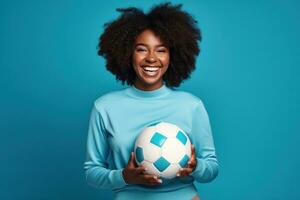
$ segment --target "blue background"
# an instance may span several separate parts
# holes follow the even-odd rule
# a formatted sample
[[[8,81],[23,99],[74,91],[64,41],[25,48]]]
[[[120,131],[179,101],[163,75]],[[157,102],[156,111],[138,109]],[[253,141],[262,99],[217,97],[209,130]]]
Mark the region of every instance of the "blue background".
[[[1,140],[0,177],[0,199],[108,199],[112,198],[112,191],[94,189],[86,184],[83,171],[88,121],[93,101],[104,93],[124,87],[104,68],[104,59],[97,56],[96,47],[104,23],[115,18],[119,14],[114,10],[119,7],[136,6],[147,11],[150,6],[162,1],[75,1],[1,1],[0,6],[0,75],[1,108],[0,115]],[[300,26],[299,1],[194,1],[171,1],[184,4],[183,9],[191,13],[198,21],[203,33],[202,51],[197,60],[197,69],[189,80],[184,82],[180,89],[188,91],[198,96],[203,100],[210,117],[218,158],[220,162],[220,173],[216,180],[208,184],[196,184],[202,199],[208,200],[227,199],[235,200],[266,199],[300,199],[299,183],[300,156],[298,156],[300,137],[299,109],[300,95],[299,69],[300,65]]]

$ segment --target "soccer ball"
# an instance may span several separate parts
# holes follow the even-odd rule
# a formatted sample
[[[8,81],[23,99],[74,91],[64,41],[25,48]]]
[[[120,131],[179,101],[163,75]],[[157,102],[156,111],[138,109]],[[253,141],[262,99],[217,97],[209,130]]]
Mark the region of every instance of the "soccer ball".
[[[191,156],[191,143],[186,133],[181,129],[177,126],[173,124],[165,122],[157,122],[159,123],[152,124],[145,128],[138,137],[135,143],[134,151],[135,153],[135,159],[138,165],[144,166],[147,170],[146,171],[147,174],[153,174],[166,179],[170,179],[174,178],[181,168],[185,167]]]

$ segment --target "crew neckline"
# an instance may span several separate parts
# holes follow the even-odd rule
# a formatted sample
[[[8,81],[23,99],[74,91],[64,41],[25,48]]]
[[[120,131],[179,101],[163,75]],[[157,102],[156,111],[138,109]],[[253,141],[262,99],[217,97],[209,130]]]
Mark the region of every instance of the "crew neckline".
[[[167,95],[170,91],[170,89],[164,84],[159,88],[154,90],[148,91],[139,89],[133,85],[128,88],[127,92],[132,96],[140,98],[158,98]]]

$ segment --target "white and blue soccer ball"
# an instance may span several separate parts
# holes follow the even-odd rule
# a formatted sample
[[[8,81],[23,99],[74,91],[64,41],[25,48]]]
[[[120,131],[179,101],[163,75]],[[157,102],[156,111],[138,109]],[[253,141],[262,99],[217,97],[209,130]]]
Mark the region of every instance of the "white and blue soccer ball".
[[[170,179],[174,178],[181,168],[185,167],[191,156],[191,144],[190,140],[187,135],[184,131],[174,124],[165,122],[160,122],[150,125],[144,129],[138,137],[136,141],[134,150],[135,154],[135,159],[138,165],[142,165],[147,169],[146,172],[148,174],[153,174],[166,179]]]

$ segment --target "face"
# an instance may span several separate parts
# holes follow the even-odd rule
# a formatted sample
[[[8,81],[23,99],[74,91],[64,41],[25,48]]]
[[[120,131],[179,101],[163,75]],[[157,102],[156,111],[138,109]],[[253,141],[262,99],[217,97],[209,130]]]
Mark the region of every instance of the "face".
[[[134,84],[137,88],[144,90],[153,90],[157,89],[161,87],[163,83],[163,79],[162,78],[164,74],[167,70],[169,65],[169,58],[170,60],[169,50],[161,40],[158,36],[156,36],[152,30],[147,29],[141,33],[136,39],[134,46],[133,53],[133,67],[136,73],[137,78]]]

